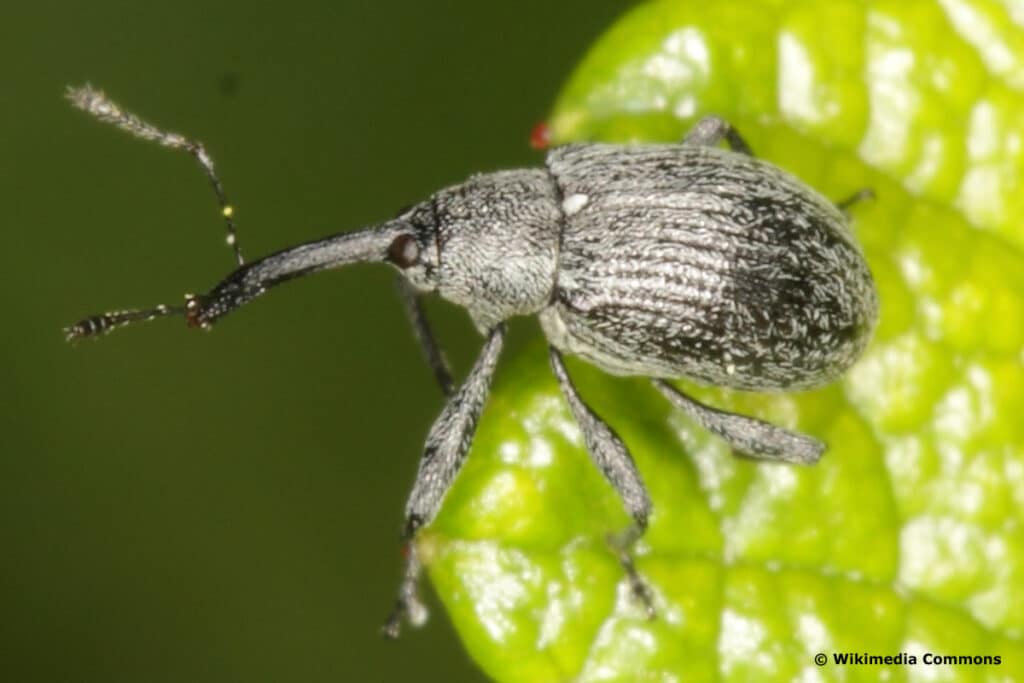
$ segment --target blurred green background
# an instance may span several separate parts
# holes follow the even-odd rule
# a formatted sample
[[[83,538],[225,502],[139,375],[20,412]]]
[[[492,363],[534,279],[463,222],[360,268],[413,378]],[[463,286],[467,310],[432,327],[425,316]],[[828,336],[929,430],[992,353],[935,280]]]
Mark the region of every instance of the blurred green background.
[[[207,143],[237,210],[242,246],[250,257],[393,215],[398,208],[477,171],[539,163],[525,142],[584,49],[629,3],[607,0],[565,3],[396,2],[178,3],[161,5],[103,0],[92,3],[7,3],[0,28],[0,201],[3,229],[0,445],[0,679],[7,681],[204,681],[481,680],[435,601],[431,623],[391,644],[377,632],[391,604],[401,569],[397,534],[424,435],[442,403],[397,304],[388,268],[358,267],[292,283],[225,321],[210,335],[188,330],[181,320],[160,321],[71,347],[60,330],[83,315],[114,308],[179,302],[184,292],[205,290],[231,269],[232,261],[206,180],[188,156],[135,140],[72,109],[61,99],[64,85],[90,82],[144,118]],[[430,308],[460,376],[472,361],[480,340],[461,311],[439,304]],[[538,333],[533,321],[513,326],[512,351]]]

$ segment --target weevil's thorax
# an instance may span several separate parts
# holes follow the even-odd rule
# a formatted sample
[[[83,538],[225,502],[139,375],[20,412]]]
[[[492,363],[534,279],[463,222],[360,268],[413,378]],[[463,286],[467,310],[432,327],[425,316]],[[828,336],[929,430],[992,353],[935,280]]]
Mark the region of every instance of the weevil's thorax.
[[[548,304],[554,284],[562,216],[555,188],[546,169],[526,169],[475,175],[464,183],[439,191],[431,200],[435,216],[438,266],[437,291],[445,298],[466,308],[478,329],[485,330],[512,316],[536,313]]]

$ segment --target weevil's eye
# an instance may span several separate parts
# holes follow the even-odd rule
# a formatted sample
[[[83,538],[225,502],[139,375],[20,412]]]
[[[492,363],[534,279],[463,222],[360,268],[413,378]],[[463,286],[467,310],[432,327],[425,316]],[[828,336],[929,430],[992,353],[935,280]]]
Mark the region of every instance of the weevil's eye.
[[[416,238],[410,234],[402,234],[394,239],[388,249],[388,260],[400,268],[404,269],[416,265],[419,261],[420,249]]]

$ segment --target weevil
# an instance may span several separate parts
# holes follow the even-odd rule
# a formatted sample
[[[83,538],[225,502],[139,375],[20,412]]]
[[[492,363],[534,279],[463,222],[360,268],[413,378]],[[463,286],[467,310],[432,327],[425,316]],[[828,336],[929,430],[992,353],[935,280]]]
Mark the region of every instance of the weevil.
[[[681,378],[739,390],[788,391],[817,387],[835,381],[861,354],[876,326],[878,299],[872,276],[844,212],[865,190],[836,205],[787,172],[754,156],[741,135],[722,117],[704,116],[678,144],[572,144],[549,149],[543,167],[476,174],[380,224],[291,247],[246,264],[223,188],[204,146],[142,121],[90,87],[68,90],[72,104],[139,137],[190,152],[202,165],[217,195],[238,267],[204,295],[186,295],[184,305],[118,311],[86,318],[65,330],[69,339],[98,335],[129,323],[182,314],[190,326],[209,329],[216,321],[280,283],[312,273],[360,262],[388,263],[400,273],[402,299],[416,335],[447,402],[429,431],[407,506],[401,536],[408,555],[398,596],[383,632],[397,637],[402,623],[423,624],[427,614],[416,590],[422,566],[414,542],[418,531],[433,520],[466,457],[491,384],[510,318],[535,314],[547,339],[550,365],[591,457],[620,497],[632,520],[628,529],[609,537],[632,591],[649,616],[654,616],[652,595],[633,564],[629,549],[647,527],[653,504],[632,457],[617,433],[579,396],[562,357],[572,353],[611,374],[649,377],[658,391],[699,425],[722,438],[738,452],[764,460],[812,465],[826,448],[815,438],[698,402],[666,381]],[[432,292],[464,308],[486,340],[469,374],[458,389],[422,308],[422,296]]]

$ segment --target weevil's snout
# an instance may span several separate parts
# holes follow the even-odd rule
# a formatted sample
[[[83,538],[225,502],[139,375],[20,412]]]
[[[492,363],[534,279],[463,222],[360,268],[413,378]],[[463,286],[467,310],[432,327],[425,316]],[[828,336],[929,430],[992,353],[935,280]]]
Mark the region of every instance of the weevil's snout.
[[[186,294],[184,315],[189,326],[208,329],[219,319],[260,296],[270,289],[284,282],[314,273],[355,263],[384,262],[390,259],[415,260],[418,250],[416,243],[410,244],[407,236],[410,226],[402,221],[393,221],[383,225],[354,232],[340,234],[288,248],[258,260],[247,263],[228,275],[210,291],[201,295]]]
[[[263,292],[264,287],[258,283],[254,284],[247,283],[247,277],[253,266],[249,264],[238,269],[207,293],[198,295],[189,293],[185,295],[184,316],[189,327],[208,330],[220,318],[246,303]]]
[[[185,298],[184,315],[187,325],[193,328],[210,329],[217,320],[261,294],[265,288],[261,286],[242,286],[237,270],[235,275],[224,281],[210,292],[204,295],[186,294]],[[245,268],[239,270],[244,272]]]
[[[187,325],[191,328],[197,328],[209,329],[213,322],[207,318],[208,312],[204,301],[204,297],[191,294],[185,294],[185,317]]]

